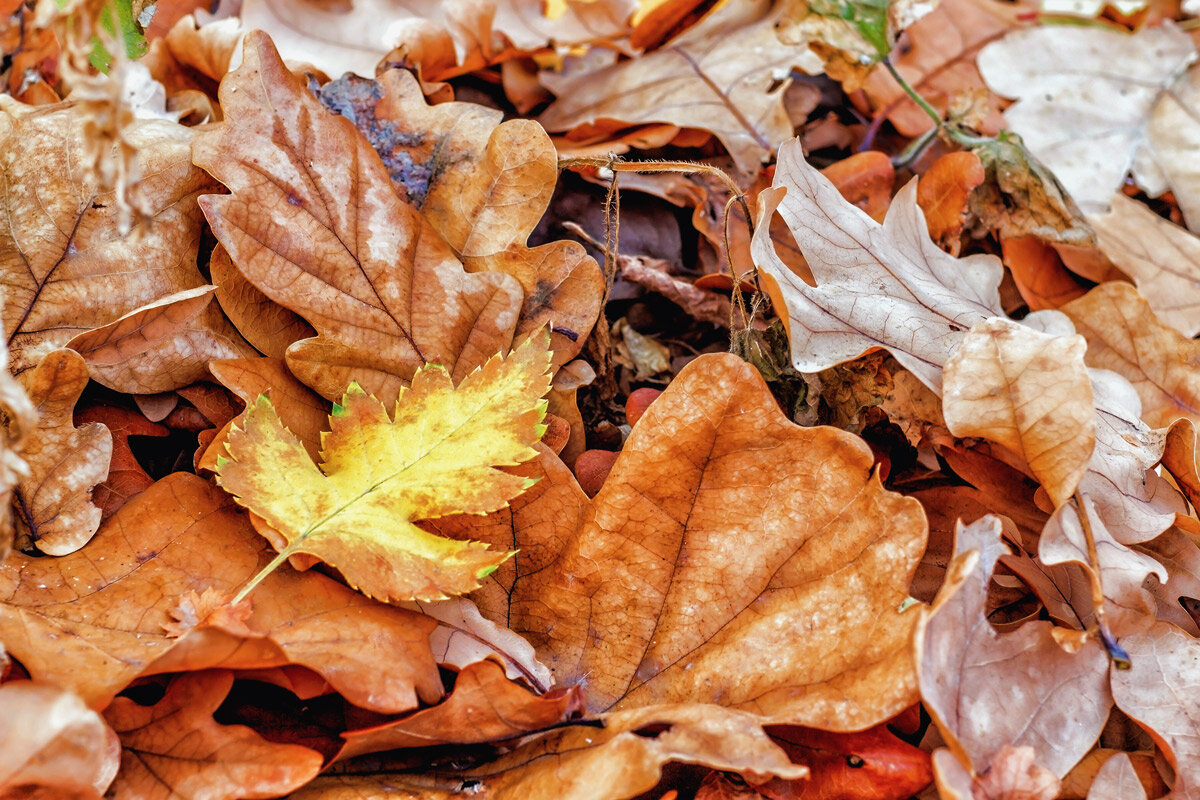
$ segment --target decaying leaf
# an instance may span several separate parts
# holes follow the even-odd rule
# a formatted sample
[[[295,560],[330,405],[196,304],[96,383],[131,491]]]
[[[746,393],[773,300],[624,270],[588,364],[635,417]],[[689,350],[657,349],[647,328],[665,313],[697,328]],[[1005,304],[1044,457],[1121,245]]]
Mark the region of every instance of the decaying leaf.
[[[1125,638],[1122,643],[1132,663],[1131,670],[1113,671],[1111,676],[1112,694],[1118,707],[1149,732],[1175,770],[1175,785],[1167,796],[1171,800],[1190,800],[1200,792],[1200,734],[1197,730],[1197,697],[1192,688],[1200,658],[1200,649],[1195,640],[1169,624],[1160,623],[1148,631]]]
[[[132,410],[114,406],[92,405],[75,412],[75,421],[81,424],[96,423],[104,425],[112,435],[112,456],[107,478],[92,491],[92,501],[101,511],[103,519],[107,519],[128,500],[148,487],[154,482],[134,456],[129,441],[129,436],[165,437],[170,432],[165,426],[149,421],[144,415]]]
[[[943,367],[966,329],[990,317],[1003,316],[997,291],[1003,269],[998,259],[984,254],[955,260],[930,241],[923,215],[916,203],[917,183],[910,183],[895,196],[882,227],[842,198],[834,187],[804,160],[798,139],[781,145],[773,188],[759,193],[758,219],[752,249],[756,263],[775,284],[772,294],[776,309],[787,321],[795,369],[813,373],[854,358],[875,347],[886,347],[898,361],[937,393],[941,392]],[[814,288],[793,273],[780,260],[769,237],[769,221],[776,206],[795,236],[818,283]]]
[[[88,423],[76,429],[72,417],[74,407],[88,380],[88,370],[83,358],[69,349],[56,349],[46,355],[33,371],[24,373],[23,380],[38,414],[37,426],[31,431],[22,453],[30,472],[18,482],[14,496],[16,516],[24,544],[50,555],[63,555],[76,551],[90,540],[101,523],[101,511],[91,500],[92,488],[107,478],[113,450],[112,435],[102,423]]]
[[[1032,153],[1052,171],[1085,213],[1102,213],[1132,168],[1135,179],[1154,196],[1167,190],[1176,171],[1189,169],[1180,143],[1167,138],[1150,120],[1167,112],[1165,106],[1174,103],[1175,83],[1190,84],[1184,73],[1196,58],[1195,47],[1187,34],[1168,23],[1128,34],[1091,26],[1044,26],[1015,31],[979,52],[978,69],[993,91],[1018,100],[1004,114],[1008,127],[1020,134]],[[1200,193],[1191,215],[1200,214]],[[1193,119],[1184,123],[1196,127]]]
[[[690,363],[638,421],[608,480],[591,505],[562,465],[547,466],[541,482],[502,519],[459,517],[438,522],[438,531],[521,548],[511,568],[497,572],[504,593],[485,588],[483,612],[529,639],[561,685],[583,680],[591,709],[630,708],[664,702],[711,702],[756,712],[772,720],[834,730],[857,730],[888,718],[912,703],[909,614],[898,612],[924,543],[925,525],[919,505],[884,490],[871,472],[872,456],[858,438],[831,428],[801,428],[785,420],[755,369],[733,356],[707,355]],[[770,653],[753,672],[741,667],[745,652]]]
[[[1112,262],[1131,277],[1159,319],[1191,338],[1200,332],[1200,239],[1154,213],[1143,204],[1116,193],[1111,200],[1111,210],[1105,214],[1092,217],[1099,247]]]
[[[1001,635],[993,629],[985,614],[988,584],[998,558],[1009,551],[1001,538],[1001,522],[990,515],[957,530],[956,557],[932,611],[924,616],[917,632],[921,696],[942,735],[962,766],[974,774],[981,774],[1005,747],[1031,747],[1038,765],[1060,778],[1093,746],[1108,716],[1112,700],[1107,685],[1108,659],[1101,644],[1090,639],[1073,652],[1064,649],[1053,634],[1051,622],[1028,621],[1015,631]],[[1021,691],[1012,691],[1017,681]]]
[[[782,100],[789,81],[777,82],[777,75],[786,75],[795,65],[814,75],[821,71],[820,60],[800,46],[781,43],[776,32],[782,6],[770,0],[744,0],[718,8],[702,21],[662,47],[639,58],[589,69],[586,65],[562,75],[543,74],[542,80],[557,98],[537,120],[550,131],[568,131],[583,125],[607,124],[614,129],[634,124],[664,123],[710,131],[721,141],[741,171],[755,172],[777,144],[792,136],[792,126]]]
[[[110,323],[138,307],[205,283],[195,265],[202,219],[195,197],[213,187],[211,180],[190,163],[191,130],[162,120],[137,121],[127,132],[143,177],[134,191],[150,211],[150,222],[140,234],[118,235],[119,205],[111,191],[101,192],[97,173],[79,167],[85,161],[87,115],[79,105],[65,104],[49,111],[25,107],[4,96],[0,101],[0,169],[6,188],[0,211],[7,221],[0,229],[0,268],[6,287],[3,322],[12,357],[11,370],[18,375],[35,366],[46,353],[82,333]]]
[[[544,431],[545,393],[550,388],[548,338],[545,334],[527,340],[505,359],[497,355],[455,387],[445,369],[431,364],[414,375],[411,388],[402,388],[391,417],[382,403],[353,383],[330,418],[331,432],[323,437],[321,467],[314,464],[300,441],[285,429],[267,397],[260,397],[228,436],[229,458],[217,461],[220,484],[279,533],[270,540],[282,554],[308,553],[338,568],[352,585],[372,597],[395,601],[434,600],[471,590],[511,553],[488,550],[486,544],[449,540],[420,530],[413,522],[458,513],[485,513],[502,507],[529,485],[525,479],[495,469],[524,462],[538,453],[532,447]]]
[[[98,713],[88,708],[77,695],[46,684],[29,681],[14,681],[0,685],[0,716],[5,722],[0,728],[0,798],[7,800],[33,799],[38,800],[98,800],[118,772],[121,748],[117,736]]]
[[[971,326],[945,364],[943,394],[943,413],[950,432],[957,436],[978,436],[1000,444],[1021,455],[1058,508],[1075,492],[1091,457],[1095,442],[1095,417],[1090,380],[1083,360],[1087,344],[1081,336],[1052,336],[1007,319],[994,317]]]
[[[222,670],[188,674],[171,680],[162,699],[151,706],[143,706],[126,697],[116,698],[103,713],[105,718],[120,738],[123,749],[120,771],[110,791],[117,800],[173,800],[178,797],[199,796],[210,798],[268,797],[280,795],[305,784],[320,771],[322,755],[302,746],[272,743],[245,726],[220,724],[211,718],[233,685],[233,673]]]
[[[1116,371],[1132,383],[1141,400],[1143,418],[1151,427],[1164,427],[1184,416],[1200,423],[1200,345],[1160,321],[1147,302],[1131,284],[1106,281],[1086,295],[1063,306],[1061,310],[1071,318],[1077,329],[1087,340],[1086,360],[1089,366]]]
[[[389,403],[423,363],[442,363],[456,381],[511,343],[523,297],[518,281],[502,273],[467,274],[451,249],[415,209],[398,198],[380,158],[346,118],[328,112],[284,66],[269,39],[259,32],[246,36],[244,63],[221,82],[226,121],[195,138],[192,157],[233,191],[232,195],[206,196],[201,202],[215,233],[242,274],[269,298],[304,317],[320,334],[289,346],[287,364],[296,376],[328,398],[337,398],[353,380]]]
[[[659,780],[663,767],[671,763],[696,764],[743,775],[761,781],[774,777],[799,779],[809,775],[807,767],[792,763],[762,728],[762,719],[753,714],[702,704],[686,704],[633,709],[608,715],[603,727],[571,726],[540,736],[494,762],[456,776],[456,786],[468,785],[464,790],[430,787],[419,775],[333,776],[319,778],[291,796],[291,800],[353,800],[377,797],[380,792],[405,800],[450,800],[454,798],[482,797],[491,800],[601,800],[615,796],[634,797],[650,790]]]
[[[236,636],[206,625],[180,639],[179,608],[186,599],[212,590],[227,598],[269,560],[268,551],[226,494],[195,476],[178,473],[158,482],[122,507],[83,550],[54,559],[13,554],[0,568],[0,639],[33,677],[74,690],[93,707],[102,707],[137,675],[212,667],[255,668],[293,663],[306,665],[324,676],[353,703],[387,713],[398,713],[441,698],[442,688],[427,641],[435,622],[415,614],[375,603],[322,575],[281,569],[266,578],[255,592],[253,613]],[[348,637],[378,643],[378,647],[335,647]]]

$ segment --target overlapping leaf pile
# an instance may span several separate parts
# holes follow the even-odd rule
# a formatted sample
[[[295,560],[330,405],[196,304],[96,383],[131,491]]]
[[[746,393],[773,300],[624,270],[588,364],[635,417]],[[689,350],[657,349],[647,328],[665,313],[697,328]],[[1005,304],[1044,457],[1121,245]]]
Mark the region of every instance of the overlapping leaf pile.
[[[106,28],[97,1],[46,5],[0,4],[19,32],[0,34],[6,91],[0,95],[0,242],[6,370],[0,373],[0,798],[759,798],[1189,798],[1200,792],[1200,700],[1193,691],[1200,650],[1200,484],[1194,427],[1200,420],[1198,191],[1191,164],[1196,47],[1171,4],[1065,27],[1037,23],[1030,10],[988,0],[870,3],[568,1],[551,14],[524,0],[484,4],[245,0],[238,15],[215,20],[185,1],[140,16],[124,1]]]

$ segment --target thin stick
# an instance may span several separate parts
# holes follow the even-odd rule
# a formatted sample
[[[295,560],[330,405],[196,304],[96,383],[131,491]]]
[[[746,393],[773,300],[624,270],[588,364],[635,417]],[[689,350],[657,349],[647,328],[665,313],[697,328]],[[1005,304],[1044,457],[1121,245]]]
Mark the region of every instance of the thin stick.
[[[1090,569],[1089,573],[1095,620],[1100,638],[1116,670],[1129,670],[1132,665],[1127,652],[1118,645],[1108,628],[1105,612],[1105,596],[1103,590],[1097,546],[1082,495],[1076,490],[1075,500],[1081,525],[1085,538]]]

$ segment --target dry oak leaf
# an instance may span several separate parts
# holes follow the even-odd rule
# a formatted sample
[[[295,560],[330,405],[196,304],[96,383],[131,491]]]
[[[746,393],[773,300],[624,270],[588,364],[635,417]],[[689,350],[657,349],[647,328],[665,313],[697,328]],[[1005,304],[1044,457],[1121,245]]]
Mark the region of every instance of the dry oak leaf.
[[[822,72],[820,59],[803,47],[781,43],[775,30],[785,6],[772,0],[744,0],[723,5],[659,49],[630,60],[589,68],[585,65],[559,75],[543,73],[540,81],[558,97],[537,120],[550,132],[567,131],[595,123],[615,129],[633,124],[665,123],[711,132],[720,140],[740,170],[755,174],[777,144],[791,137],[793,128],[784,104],[784,94],[791,80],[777,80],[797,66],[814,75]]]
[[[44,554],[61,556],[76,551],[90,540],[101,523],[102,512],[92,501],[92,489],[107,478],[113,450],[113,436],[103,424],[94,421],[75,428],[72,411],[88,381],[88,368],[82,357],[72,350],[56,349],[47,354],[34,370],[25,372],[21,378],[38,414],[38,421],[24,446],[23,456],[30,472],[18,481],[14,494],[14,504],[18,526],[18,538],[26,547],[33,546]]]
[[[179,798],[203,798],[207,800],[230,800],[277,797],[310,781],[320,770],[323,759],[318,752],[297,745],[272,743],[244,725],[221,725],[211,717],[233,686],[233,672],[221,670],[190,673],[173,678],[159,702],[145,707],[126,697],[118,697],[104,710],[104,717],[120,737],[122,746],[121,769],[107,796],[117,800],[175,800]]]
[[[714,703],[755,712],[776,721],[835,730],[859,730],[890,717],[913,702],[910,615],[898,612],[925,543],[925,521],[918,502],[885,491],[871,472],[873,457],[860,439],[832,428],[801,428],[785,419],[755,368],[733,356],[709,354],[687,365],[637,423],[603,489],[590,503],[572,477],[552,456],[530,498],[519,498],[507,516],[439,520],[437,530],[520,548],[513,565],[496,572],[502,587],[486,588],[479,602],[484,614],[529,639],[560,685],[583,681],[592,711],[674,702]],[[747,652],[767,654],[748,672],[742,659]]]
[[[398,199],[380,158],[347,119],[331,113],[285,68],[267,35],[255,31],[246,36],[244,63],[222,81],[220,96],[227,120],[195,138],[193,159],[231,189],[232,195],[206,196],[200,202],[217,236],[242,274],[269,298],[304,317],[320,335],[291,344],[286,353],[289,368],[303,382],[333,400],[354,380],[389,403],[423,363],[442,363],[457,381],[494,353],[510,346],[523,298],[518,281],[505,274],[467,274],[453,252],[416,209]]]
[[[935,771],[940,797],[944,800],[1053,800],[1060,796],[1061,780],[1036,762],[1036,753],[1033,747],[1004,745],[993,757],[985,769],[973,776],[944,748],[934,752]]]
[[[1127,753],[1117,753],[1105,761],[1096,774],[1087,794],[1087,800],[1147,800],[1147,793]]]
[[[1099,248],[1111,261],[1131,278],[1160,320],[1191,338],[1200,332],[1200,238],[1154,213],[1144,204],[1117,193],[1112,197],[1110,210],[1105,214],[1092,216],[1090,220],[1095,231]]]
[[[1112,672],[1111,679],[1113,697],[1118,707],[1149,733],[1175,771],[1175,784],[1164,800],[1192,800],[1200,796],[1200,729],[1196,726],[1200,713],[1200,696],[1196,691],[1196,677],[1200,669],[1200,647],[1194,639],[1168,623],[1159,623],[1147,631],[1120,640],[1132,663],[1132,669]]]
[[[421,775],[321,776],[288,800],[370,800],[384,795],[401,800],[599,800],[639,796],[660,782],[663,767],[670,763],[695,764],[742,775],[761,782],[772,777],[800,780],[809,774],[807,767],[792,763],[764,731],[761,717],[717,706],[692,703],[633,709],[606,715],[603,727],[591,725],[569,726],[536,737],[492,763],[456,775],[462,790],[431,788]]]
[[[0,564],[4,561],[10,551],[15,535],[14,513],[14,492],[20,478],[28,475],[29,467],[21,456],[27,439],[37,424],[37,412],[25,391],[8,371],[8,349],[0,343],[0,412],[6,422],[0,429]],[[0,640],[0,675],[8,662],[3,653],[3,644]]]
[[[107,519],[129,500],[149,487],[154,482],[134,456],[129,441],[130,436],[166,437],[170,431],[164,426],[150,421],[140,413],[123,407],[99,405],[91,405],[76,412],[74,418],[78,424],[97,423],[106,426],[112,437],[112,456],[107,478],[93,489],[92,501],[101,511],[102,519]]]
[[[530,484],[526,479],[495,469],[529,460],[537,454],[532,445],[541,438],[546,404],[542,397],[550,388],[548,337],[545,333],[526,340],[506,358],[496,355],[455,387],[444,367],[430,364],[415,374],[410,388],[402,388],[390,418],[384,404],[353,383],[330,417],[331,432],[322,436],[322,463],[315,465],[300,441],[285,428],[265,395],[252,404],[227,439],[229,458],[217,460],[218,483],[278,533],[270,538],[282,558],[300,553],[312,555],[339,569],[351,585],[369,596],[390,601],[435,600],[477,589],[478,582],[512,554],[477,542],[462,542],[433,535],[415,526],[414,521],[461,513],[485,514],[503,507]]]
[[[1019,7],[990,0],[942,0],[933,11],[910,27],[892,57],[896,68],[916,90],[939,110],[945,111],[958,98],[985,88],[975,64],[975,58],[981,47],[1018,25]],[[917,106],[884,68],[879,65],[864,83],[863,90],[878,114],[883,114],[904,136],[918,136],[934,124],[927,113]],[[989,97],[984,127],[992,133],[1000,128],[999,98]]]
[[[110,323],[140,306],[205,283],[195,264],[203,219],[195,197],[213,188],[212,180],[190,163],[191,129],[161,120],[138,120],[126,131],[143,178],[133,190],[150,210],[150,222],[139,234],[119,235],[117,197],[100,189],[96,172],[81,168],[89,148],[84,131],[88,118],[81,106],[67,103],[48,111],[21,106],[6,97],[0,100],[0,178],[5,188],[0,213],[6,221],[0,228],[0,270],[6,289],[3,316],[5,334],[12,356],[11,370],[18,375],[35,366],[44,354],[82,333]]]
[[[945,365],[943,380],[943,412],[949,431],[957,437],[983,437],[1020,454],[1058,508],[1072,496],[1085,472],[1095,446],[1095,420],[1091,384],[1083,356],[1088,344],[1081,335],[1056,336],[1041,332],[1005,318],[993,317],[973,325],[960,341]]]
[[[545,4],[539,0],[495,0],[482,4],[468,0],[360,0],[335,7],[313,0],[250,0],[243,4],[240,17],[247,28],[264,30],[278,41],[281,54],[290,60],[312,63],[330,76],[349,71],[368,76],[374,75],[377,63],[394,50],[388,61],[418,65],[426,79],[437,80],[479,69],[500,61],[553,47],[566,48],[600,42],[618,42],[630,33],[630,20],[638,5],[634,0],[601,0],[597,2],[565,1],[564,12],[553,19],[544,13]]]
[[[456,675],[453,691],[443,702],[398,720],[363,729],[347,731],[341,735],[347,742],[334,760],[339,761],[365,754],[401,748],[424,747],[448,744],[471,744],[503,741],[523,737],[565,721],[584,709],[584,699],[581,687],[575,686],[536,694],[507,678],[503,667],[491,660],[481,660],[466,666]]]
[[[1177,104],[1176,93],[1188,89],[1187,67],[1196,59],[1196,49],[1189,36],[1169,22],[1131,34],[1096,27],[1046,26],[1015,31],[980,51],[977,68],[992,91],[1018,100],[1003,113],[1008,127],[1020,135],[1031,152],[1050,169],[1085,213],[1102,213],[1131,170],[1135,179],[1152,197],[1176,187],[1176,197],[1194,226],[1200,213],[1200,184],[1192,188],[1193,200],[1184,192],[1195,179],[1175,187],[1180,172],[1192,170],[1186,164],[1190,146],[1185,139],[1200,137],[1195,121],[1183,115],[1183,123],[1195,132],[1170,135],[1153,121]]]
[[[282,568],[266,578],[254,593],[254,613],[246,623],[256,634],[250,639],[207,626],[178,639],[180,616],[172,614],[187,598],[212,589],[230,595],[270,559],[271,554],[226,493],[191,474],[175,473],[150,487],[120,509],[83,550],[55,560],[14,554],[0,567],[0,639],[33,677],[77,691],[92,707],[103,707],[137,675],[221,666],[239,669],[302,664],[325,676],[351,703],[385,713],[397,713],[440,700],[443,688],[427,641],[435,621],[376,603],[323,576]]]
[[[883,347],[935,392],[941,394],[943,366],[967,329],[991,317],[1002,316],[998,289],[1004,266],[992,255],[975,255],[956,260],[930,241],[923,214],[916,203],[917,184],[911,181],[894,197],[882,226],[844,200],[832,184],[804,160],[799,139],[781,145],[773,187],[759,193],[756,229],[751,248],[756,265],[763,270],[776,308],[787,323],[794,367],[801,372],[816,372],[853,359],[874,348]],[[789,270],[779,258],[769,235],[771,216],[777,208],[794,235],[818,284],[814,287]]]
[[[986,516],[968,526],[958,525],[955,560],[951,563],[945,583],[931,611],[924,613],[916,635],[922,701],[960,764],[972,774],[981,774],[1005,746],[1031,746],[1040,765],[1061,778],[1091,749],[1106,722],[1112,702],[1108,687],[1108,658],[1099,643],[1088,639],[1075,653],[1060,647],[1049,621],[1029,621],[1010,633],[998,635],[986,617],[988,584],[998,559],[1009,552],[1001,537],[1001,524],[996,517]]]
[[[31,681],[13,681],[0,686],[0,717],[5,721],[0,727],[0,800],[98,800],[118,772],[121,748],[117,736],[98,713],[88,708],[77,695],[45,684]]]
[[[1077,331],[1087,339],[1086,363],[1091,367],[1111,370],[1125,377],[1136,389],[1142,404],[1142,419],[1152,427],[1165,427],[1183,416],[1200,424],[1200,344],[1161,322],[1148,303],[1131,284],[1120,282],[1106,282],[1094,288],[1083,297],[1064,305],[1060,310],[1072,319]]]
[[[349,74],[316,91],[327,108],[351,119],[379,153],[401,197],[419,210],[451,247],[469,273],[500,272],[516,277],[526,295],[515,334],[519,336],[551,324],[556,368],[578,355],[599,313],[606,284],[601,269],[577,241],[557,241],[530,248],[525,243],[548,208],[557,183],[558,155],[546,131],[530,120],[503,121],[500,111],[471,103],[451,102],[429,105],[416,78],[406,70],[388,70],[377,83]]]
[[[1138,547],[1139,551],[1149,555],[1166,568],[1169,577],[1166,583],[1150,582],[1146,588],[1156,600],[1156,610],[1154,614],[1159,620],[1170,623],[1194,636],[1200,635],[1200,625],[1183,605],[1187,603],[1192,610],[1196,608],[1195,601],[1200,600],[1200,549],[1189,535],[1176,528],[1172,528],[1153,540]]]

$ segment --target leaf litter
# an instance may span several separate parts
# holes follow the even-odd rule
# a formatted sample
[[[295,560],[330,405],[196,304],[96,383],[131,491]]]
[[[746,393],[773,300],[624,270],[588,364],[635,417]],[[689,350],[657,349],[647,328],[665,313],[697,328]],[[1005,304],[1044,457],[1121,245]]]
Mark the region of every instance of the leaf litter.
[[[1088,9],[1069,26],[1054,12],[986,0],[709,3],[704,0],[462,3],[244,3],[241,9],[86,0],[52,7],[14,0],[0,8],[16,34],[0,33],[0,200],[6,370],[0,377],[0,745],[0,798],[704,798],[1186,798],[1198,792],[1194,690],[1200,613],[1197,315],[1194,44],[1181,8]]]

